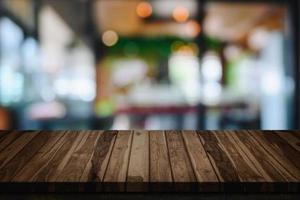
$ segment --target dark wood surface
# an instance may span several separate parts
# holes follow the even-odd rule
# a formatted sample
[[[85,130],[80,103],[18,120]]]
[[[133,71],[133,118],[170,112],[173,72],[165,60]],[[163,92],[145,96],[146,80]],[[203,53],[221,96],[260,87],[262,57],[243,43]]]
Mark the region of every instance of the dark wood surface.
[[[247,131],[242,131],[0,131],[0,192],[154,192],[241,192],[258,193],[262,192],[281,193],[299,193],[300,187],[300,131]]]

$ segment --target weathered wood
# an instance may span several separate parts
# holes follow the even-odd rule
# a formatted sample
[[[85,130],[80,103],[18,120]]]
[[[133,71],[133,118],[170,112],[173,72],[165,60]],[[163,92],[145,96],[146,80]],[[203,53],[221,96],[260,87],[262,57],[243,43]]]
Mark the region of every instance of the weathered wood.
[[[166,131],[167,144],[168,146],[170,160],[173,178],[175,183],[179,183],[175,184],[177,190],[197,191],[197,188],[195,184],[188,184],[196,182],[195,174],[194,173],[184,144],[182,136],[180,131]],[[187,183],[185,184],[180,184],[181,183]]]
[[[0,139],[0,153],[3,149],[7,149],[8,144],[9,145],[14,141],[21,136],[23,132],[17,131],[13,131],[9,133],[5,132],[5,134],[3,131],[2,136]]]
[[[216,172],[220,181],[229,182],[238,182],[241,180],[240,179],[235,167],[226,153],[224,148],[220,143],[215,135],[208,131],[199,131],[198,134],[203,144],[204,148],[207,153]]]
[[[56,179],[61,172],[64,167],[71,156],[76,147],[79,143],[81,140],[83,136],[83,134],[75,131],[67,131],[68,137],[64,137],[63,143],[62,144],[58,151],[57,150],[53,158],[41,169],[40,169],[38,173],[37,172],[33,178],[32,176],[32,180],[38,182],[52,182],[56,181]]]
[[[248,150],[252,155],[253,163],[261,169],[263,169],[265,176],[267,176],[271,177],[272,181],[292,181],[293,179],[287,171],[264,149],[255,139],[251,137],[247,131],[236,131],[236,132],[230,135],[231,136],[241,144],[239,145],[245,145]]]
[[[53,157],[57,151],[61,146],[63,141],[63,138],[67,136],[66,135],[62,130],[61,132],[51,133],[48,141],[32,158],[29,162],[25,164],[23,168],[18,172],[12,180],[14,182],[24,182],[28,181],[29,182],[33,181],[32,178],[49,162]],[[50,133],[42,133],[44,134],[48,134]]]
[[[127,177],[127,182],[126,191],[133,191],[137,192],[137,191],[141,192],[148,191],[149,175],[149,135],[148,131],[134,131],[134,132],[131,151]]]
[[[94,149],[95,144],[98,138],[102,133],[103,132],[89,131],[83,131],[85,134],[83,138],[72,154],[68,162],[57,178],[56,181],[61,182],[79,182],[81,177],[90,158]]]
[[[255,138],[259,144],[261,146],[271,155],[275,158],[277,162],[281,164],[285,170],[289,175],[291,181],[295,181],[300,180],[300,159],[295,159],[296,157],[300,158],[300,153],[291,146],[284,140],[275,133],[270,131],[270,132],[264,134],[260,131],[253,131],[248,133],[251,134],[251,137]]]
[[[112,151],[111,157],[104,177],[104,182],[112,183],[105,185],[104,191],[125,191],[126,180],[129,161],[130,149],[131,149],[132,137],[133,135],[131,131],[119,131],[116,139],[114,147]]]
[[[218,180],[217,176],[213,168],[205,151],[195,131],[183,131],[183,136],[187,149],[196,177],[199,182],[217,182]]]
[[[92,157],[92,158],[89,163],[88,163],[85,171],[86,171],[81,179],[81,181],[86,181],[85,177],[89,178],[86,180],[92,181],[99,182],[103,181],[104,175],[107,168],[108,163],[116,137],[118,132],[116,131],[104,131],[101,135],[97,141]]]
[[[50,137],[50,134],[47,134],[43,135],[43,133],[39,133],[37,136],[35,132],[31,134],[27,134],[21,135],[25,137],[25,138],[21,138],[26,142],[27,145],[25,145],[22,150],[18,152],[15,156],[6,163],[5,166],[1,167],[0,174],[0,180],[3,181],[9,181],[13,178],[15,174],[17,174],[19,170],[21,170],[23,166],[31,160],[31,159],[38,151],[47,141]],[[20,144],[18,143],[14,143],[14,148],[18,148],[17,144]],[[19,145],[23,146],[24,142]]]
[[[45,131],[33,132],[12,131],[0,137],[0,144],[4,145],[0,151],[0,192],[126,192],[146,192],[150,191],[167,192],[252,192],[286,192],[299,193],[300,187],[300,153],[299,148],[300,132],[296,131],[148,131]]]
[[[198,190],[200,191],[213,192],[218,191],[219,187],[218,181],[219,183],[219,181],[211,163],[204,149],[196,132],[194,131],[184,131],[183,134],[184,141],[186,146],[189,157],[196,177],[199,184],[198,185]]]
[[[150,186],[150,190],[153,191],[162,191],[166,190],[171,187],[170,186],[173,180],[172,179],[171,165],[170,165],[168,152],[165,134],[164,131],[150,131]]]
[[[8,140],[4,140],[3,142],[6,147],[1,151],[0,158],[0,169],[7,163],[20,151],[39,133],[37,132],[30,133],[24,132],[20,135],[17,132],[13,132],[11,137],[9,134],[6,138]]]
[[[292,131],[276,131],[277,135],[279,136],[288,143],[295,149],[299,152],[300,152],[300,132]]]
[[[261,182],[267,181],[259,172],[252,163],[252,162],[242,150],[242,149],[238,147],[235,142],[232,138],[227,136],[227,135],[231,134],[230,131],[219,131],[216,133],[215,131],[214,133],[223,149],[224,149],[224,153],[228,156],[235,168],[241,181],[246,182],[252,182],[256,181]]]

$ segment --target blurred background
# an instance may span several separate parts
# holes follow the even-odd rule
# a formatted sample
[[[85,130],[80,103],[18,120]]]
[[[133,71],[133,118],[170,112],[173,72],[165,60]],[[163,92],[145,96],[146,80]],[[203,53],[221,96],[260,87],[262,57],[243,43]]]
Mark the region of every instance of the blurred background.
[[[299,4],[297,0],[284,1],[264,0],[260,1],[246,0],[216,0],[212,1],[188,0],[0,0],[0,129],[193,129],[300,129],[300,106],[299,19]]]

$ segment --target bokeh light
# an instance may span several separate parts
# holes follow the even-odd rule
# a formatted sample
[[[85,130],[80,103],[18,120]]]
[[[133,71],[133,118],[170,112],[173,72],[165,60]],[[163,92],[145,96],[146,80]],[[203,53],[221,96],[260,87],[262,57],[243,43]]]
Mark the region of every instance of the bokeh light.
[[[118,41],[119,38],[117,33],[115,31],[109,30],[107,31],[105,31],[102,36],[102,40],[105,45],[110,47],[115,45]]]
[[[175,21],[182,23],[182,22],[186,22],[188,20],[189,16],[189,11],[187,10],[188,9],[182,6],[179,6],[175,8],[173,12],[173,17]]]
[[[142,2],[138,4],[136,11],[138,16],[142,18],[146,18],[151,16],[152,14],[152,7],[150,3],[146,2]]]

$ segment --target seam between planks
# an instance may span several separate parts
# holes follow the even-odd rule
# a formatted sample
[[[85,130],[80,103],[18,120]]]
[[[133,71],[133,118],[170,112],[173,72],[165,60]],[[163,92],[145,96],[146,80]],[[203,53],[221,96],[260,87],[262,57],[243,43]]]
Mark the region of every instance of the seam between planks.
[[[219,183],[223,181],[222,180],[221,177],[218,176],[220,176],[217,172],[214,165],[213,164],[211,159],[207,152],[207,150],[205,148],[204,144],[201,139],[200,136],[201,132],[195,131],[200,142],[204,150],[205,154],[207,157],[211,166],[212,166],[213,171],[214,171],[219,182]]]
[[[84,174],[84,172],[89,164],[92,160],[94,153],[95,146],[96,146],[100,137],[104,132],[102,131],[100,131],[100,134],[98,134],[94,144],[94,148],[93,149],[90,157],[84,168],[83,172],[79,179],[80,180],[82,180],[82,178]]]
[[[11,180],[14,180],[19,173],[25,168],[23,167],[26,167],[28,163],[29,163],[34,159],[36,155],[32,156],[34,157],[30,157],[32,158],[25,164],[24,165],[13,177]],[[57,145],[58,141],[59,143],[65,135],[65,133],[66,135],[65,130],[61,135],[55,142],[51,147],[51,148],[56,145]],[[51,163],[51,161],[56,154],[57,152],[61,147],[60,147],[53,153],[53,157],[52,155],[46,163],[47,165],[50,161]],[[37,175],[46,165],[44,166],[43,164],[43,166],[39,168],[36,172]],[[45,152],[41,155],[43,156],[48,153],[50,152]],[[40,148],[41,150],[46,144],[47,146],[47,142]],[[56,134],[58,133],[54,133],[52,134]],[[35,174],[34,175],[35,177]]]
[[[85,170],[87,167],[89,163],[92,159],[94,154],[95,145],[97,144],[98,140],[103,133],[102,131],[98,131],[100,132],[96,131],[99,133],[93,133],[98,135],[97,136],[93,144],[93,147],[92,152],[90,157],[86,163],[84,168],[83,169],[82,173],[79,178],[79,182],[84,174]],[[92,136],[93,132],[97,132],[95,131],[86,131],[87,133],[85,134],[90,134],[87,138],[85,142],[84,143],[87,141],[88,141],[88,140],[91,134]],[[69,163],[71,159],[69,159],[68,163]],[[74,150],[73,154],[75,152]]]
[[[119,134],[119,132],[118,130],[113,140],[113,145],[112,143],[111,151],[109,153],[109,157],[106,165],[105,168],[103,175],[103,177],[101,181],[102,182],[104,182],[106,174],[107,174],[107,170],[110,162],[111,160],[111,156],[115,146],[116,140]]]
[[[126,184],[128,180],[128,175],[130,162],[131,158],[132,147],[134,136],[135,131],[133,130],[131,130],[130,141],[129,151],[128,160],[126,172],[126,176],[125,180]],[[126,186],[126,191],[127,189],[127,184]]]
[[[233,167],[239,182],[244,182],[243,179],[237,169],[237,162],[234,158],[233,156],[227,148],[226,145],[222,139],[218,135],[223,132],[224,132],[226,138],[226,131],[220,131],[219,133],[215,131],[212,131],[211,134],[215,137],[218,142],[220,148],[223,150],[224,154],[225,155],[227,156]],[[244,162],[246,162],[246,161],[240,153],[238,152],[239,155]],[[238,150],[238,147],[237,149],[235,145],[234,147]],[[229,131],[228,134],[230,133]],[[227,139],[229,139],[228,137]]]
[[[59,177],[62,172],[63,174],[64,169],[70,161],[71,158],[73,154],[81,143],[84,138],[84,133],[81,133],[81,131],[71,130],[72,132],[69,133],[75,132],[74,133],[74,134],[78,134],[77,135],[73,142],[70,146],[70,148],[64,156],[59,164],[56,169],[56,170],[59,169],[60,165],[62,165],[62,164],[64,160],[68,154],[69,153],[71,154],[68,156],[68,160],[65,163],[61,168],[61,170],[56,171],[56,176],[55,174],[54,178],[56,182]],[[79,140],[77,144],[74,147],[71,153],[70,150],[71,150],[74,143],[76,143],[77,139]],[[80,140],[78,139],[80,136]],[[79,135],[83,134],[82,135],[82,136]],[[63,146],[62,144],[62,146],[61,149]],[[68,132],[67,134],[69,134]]]
[[[245,156],[245,158],[247,158],[250,163],[251,161],[252,166],[255,168],[256,172],[264,178],[265,178],[262,173],[261,175],[261,171],[256,165],[255,160],[254,160],[250,157],[249,156],[245,151],[240,145],[239,141],[236,140],[239,140],[234,138],[236,137],[232,137],[232,134],[235,134],[235,131],[229,132],[231,131],[224,131],[225,135],[228,139],[229,141],[231,138],[232,142],[237,149],[242,152],[243,155],[240,156]],[[251,154],[252,155],[255,157],[247,147],[245,144],[245,147]],[[266,169],[263,169],[265,173],[268,173],[264,170]],[[237,134],[236,136],[238,137]]]
[[[7,163],[8,163],[18,155],[31,141],[39,135],[40,135],[42,131],[37,131],[37,134],[26,143],[16,154],[12,157],[3,165],[4,164],[0,165],[0,169],[1,169],[7,165]],[[18,139],[13,140],[15,141]],[[11,144],[14,142],[10,143]],[[7,146],[9,146],[8,144]]]
[[[290,170],[286,168],[287,167],[283,165],[278,158],[275,158],[277,157],[272,154],[274,153],[272,153],[266,148],[265,147],[258,139],[258,138],[255,137],[257,136],[252,136],[252,133],[250,131],[246,130],[248,134],[249,135],[263,148],[265,152],[275,160],[287,173],[296,180],[297,180],[297,177],[293,177],[295,176],[291,173],[290,174]],[[272,145],[268,140],[267,142],[271,145]],[[273,150],[274,151],[275,151],[276,154],[277,152],[278,151]],[[264,134],[268,134],[266,133],[261,133]],[[284,175],[280,175],[283,176],[285,179]],[[280,136],[275,135],[278,137]],[[270,148],[274,149],[271,147],[270,147]],[[279,156],[281,156],[280,153]],[[295,165],[292,163],[291,163],[291,164]],[[295,167],[298,169],[296,166]],[[281,174],[280,172],[279,174]],[[287,179],[286,181],[288,181]],[[255,135],[255,132],[254,133]]]
[[[151,181],[151,173],[150,175],[151,171],[151,146],[150,133],[151,135],[150,131],[147,131],[148,135],[148,155],[149,153],[148,158],[149,160],[148,165],[148,183],[152,182]]]
[[[37,175],[50,163],[60,150],[63,146],[64,144],[64,140],[66,136],[67,138],[67,131],[64,131],[61,137],[56,141],[55,146],[58,142],[62,142],[62,143],[56,150],[45,165],[44,165],[37,171],[38,172],[34,174],[34,177],[36,177],[36,175]]]
[[[167,151],[168,159],[171,172],[172,182],[174,182],[174,176],[171,162],[169,148],[169,144],[168,143],[166,131],[163,131],[164,137],[166,143]]]
[[[15,176],[23,169],[25,165],[29,163],[34,157],[37,154],[33,154],[28,161],[28,162],[23,165],[22,168],[14,172],[14,173],[10,179],[8,180],[11,181],[12,181]],[[27,147],[28,144],[33,141],[33,139],[42,134],[43,134],[42,131],[38,131],[38,134],[36,135],[23,147],[14,157],[18,155],[25,147]],[[43,145],[38,149],[36,153],[46,145],[50,138],[50,136]]]
[[[284,133],[281,133],[277,131],[274,131],[274,134],[278,136],[279,138],[280,136],[280,139],[284,140],[288,145],[298,152],[299,152],[299,150],[293,146],[290,142],[285,139],[281,138],[283,137],[279,135],[284,135]],[[291,131],[287,131],[287,134],[289,134],[296,138],[298,137],[294,135],[295,133]]]
[[[256,161],[259,162],[256,158],[256,156],[252,154],[251,149],[248,148],[247,145],[244,145],[244,149],[241,145],[241,143],[243,143],[239,138],[235,131],[233,131],[232,134],[226,134],[226,135],[230,140],[230,138],[234,141],[235,145],[239,150],[243,152],[244,156],[246,156],[248,159],[252,164],[256,170],[264,179],[266,178],[262,172],[264,172],[267,176],[268,179],[270,179],[270,181],[273,181],[273,179],[263,167],[262,166],[260,170],[259,167],[257,165]],[[253,158],[249,157],[248,153],[244,150],[247,149],[251,155],[256,159],[254,161]],[[235,137],[231,135],[235,135],[237,137]],[[231,136],[228,136],[229,135]]]
[[[186,143],[183,137],[183,131],[179,131],[180,137],[183,143],[184,148],[188,157],[189,163],[192,169],[194,177],[197,182],[199,182],[197,176],[196,177],[196,172],[192,163],[191,159],[190,154],[187,148]]]
[[[6,145],[0,152],[0,153],[7,147],[17,140],[22,133],[20,132],[18,132],[18,137],[15,138]],[[10,131],[4,136],[3,137],[1,140],[2,143],[6,138],[7,136],[8,138],[8,134],[10,134],[14,131]]]

